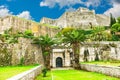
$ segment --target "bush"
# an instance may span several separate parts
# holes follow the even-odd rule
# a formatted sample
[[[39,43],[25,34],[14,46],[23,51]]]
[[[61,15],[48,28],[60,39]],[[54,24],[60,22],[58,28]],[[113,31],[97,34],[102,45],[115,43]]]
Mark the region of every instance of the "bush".
[[[45,69],[42,69],[43,77],[46,77],[47,72],[47,68],[43,68]]]
[[[25,61],[24,57],[21,57],[20,59],[20,63],[17,65],[22,66],[23,66]]]

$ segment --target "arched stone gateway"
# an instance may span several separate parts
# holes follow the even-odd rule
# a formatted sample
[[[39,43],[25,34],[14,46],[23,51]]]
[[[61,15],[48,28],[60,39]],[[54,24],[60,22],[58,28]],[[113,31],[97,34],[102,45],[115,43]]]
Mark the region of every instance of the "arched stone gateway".
[[[61,57],[57,57],[56,60],[56,67],[62,67],[63,65],[63,61]]]

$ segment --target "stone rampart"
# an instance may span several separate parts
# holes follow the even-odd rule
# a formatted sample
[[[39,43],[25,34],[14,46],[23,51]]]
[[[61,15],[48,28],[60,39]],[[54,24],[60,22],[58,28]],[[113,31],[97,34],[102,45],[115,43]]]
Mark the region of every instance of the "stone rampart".
[[[34,80],[36,76],[38,76],[42,71],[42,66],[38,66],[34,68],[32,68],[32,69],[19,74],[12,77],[6,80]]]
[[[120,67],[106,66],[99,65],[85,64],[80,64],[82,70],[90,71],[95,72],[101,73],[107,75],[120,78]]]

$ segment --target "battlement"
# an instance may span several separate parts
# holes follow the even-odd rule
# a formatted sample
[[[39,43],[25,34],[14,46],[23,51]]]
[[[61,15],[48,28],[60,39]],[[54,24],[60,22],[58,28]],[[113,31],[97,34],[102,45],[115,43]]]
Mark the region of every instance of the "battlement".
[[[40,23],[45,23],[50,24],[55,26],[64,27],[68,27],[69,26],[77,28],[88,29],[92,27],[99,26],[109,26],[110,22],[110,18],[107,16],[101,14],[101,15],[96,14],[94,10],[90,10],[86,8],[78,8],[76,11],[72,12],[66,12],[61,16],[57,19],[55,19],[45,18],[41,19]]]
[[[90,10],[87,8],[81,8],[81,7],[77,9],[76,12],[80,12],[83,13],[88,12],[95,13],[95,11],[94,10]]]

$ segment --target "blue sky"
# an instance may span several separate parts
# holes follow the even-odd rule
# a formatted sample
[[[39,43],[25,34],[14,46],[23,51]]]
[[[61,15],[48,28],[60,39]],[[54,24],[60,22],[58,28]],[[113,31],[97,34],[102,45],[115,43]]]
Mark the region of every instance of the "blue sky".
[[[94,9],[97,14],[102,14],[109,15],[109,13],[111,13],[116,17],[120,16],[120,0],[0,0],[0,17],[4,17],[8,15],[12,15],[11,14],[16,16],[28,19],[31,19],[36,21],[39,22],[42,17],[46,17],[55,19],[59,17],[66,11],[75,11],[77,8],[82,7],[89,8],[90,10]]]

